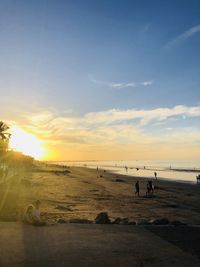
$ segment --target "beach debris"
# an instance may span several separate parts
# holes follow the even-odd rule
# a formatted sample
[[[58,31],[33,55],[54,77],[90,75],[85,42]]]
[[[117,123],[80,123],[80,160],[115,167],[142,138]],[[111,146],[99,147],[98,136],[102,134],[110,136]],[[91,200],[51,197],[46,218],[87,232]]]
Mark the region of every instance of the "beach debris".
[[[114,224],[127,225],[129,224],[128,218],[122,218],[118,217],[111,223]]]
[[[151,224],[156,225],[168,225],[170,223],[168,219],[166,218],[162,218],[160,219],[156,219],[152,221],[151,222],[150,220]]]
[[[95,219],[95,223],[98,224],[110,224],[111,222],[107,213],[108,212],[102,212],[100,213],[99,213]]]
[[[54,208],[56,209],[69,211],[73,211],[71,208],[63,205],[58,205]]]
[[[75,218],[74,219],[70,219],[69,222],[70,223],[74,223],[87,224],[91,224],[94,222],[92,221],[87,219]]]
[[[180,221],[176,220],[172,221],[171,220],[170,224],[176,226],[182,226],[187,224]]]
[[[57,223],[63,224],[67,222],[65,220],[60,218],[60,219],[57,220]]]
[[[137,221],[137,225],[150,225],[151,223],[151,222],[145,219],[140,219]]]
[[[136,222],[134,221],[130,221],[129,220],[128,225],[136,225]]]
[[[114,181],[119,182],[126,182],[122,179],[120,179],[118,178]]]

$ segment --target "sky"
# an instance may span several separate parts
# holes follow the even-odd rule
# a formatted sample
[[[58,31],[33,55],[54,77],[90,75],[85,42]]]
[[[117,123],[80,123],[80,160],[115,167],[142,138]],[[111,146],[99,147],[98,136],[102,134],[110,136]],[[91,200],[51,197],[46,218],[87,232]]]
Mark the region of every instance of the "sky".
[[[90,160],[173,159],[200,159],[200,21],[200,1],[168,0],[170,1],[120,0],[70,0],[62,1],[40,0],[28,1],[0,0],[0,119],[6,122],[11,127],[17,127],[32,134],[42,142],[45,152],[43,159],[50,160]]]

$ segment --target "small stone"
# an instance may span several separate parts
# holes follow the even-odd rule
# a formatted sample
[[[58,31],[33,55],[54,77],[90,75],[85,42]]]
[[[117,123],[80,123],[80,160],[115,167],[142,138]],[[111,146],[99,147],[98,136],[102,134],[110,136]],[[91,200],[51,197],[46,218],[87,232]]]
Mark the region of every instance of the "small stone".
[[[57,223],[63,224],[67,222],[63,219],[59,219],[58,218]]]
[[[187,224],[180,221],[176,220],[173,221],[172,220],[170,224],[176,226],[182,226]]]
[[[129,220],[128,225],[136,225],[136,222],[134,221],[130,221]]]
[[[75,218],[74,219],[70,219],[69,222],[70,223],[74,223],[87,224],[91,224],[94,222],[92,221],[87,219],[83,219]]]
[[[169,224],[169,220],[166,218],[160,218],[162,219],[157,219],[152,222],[152,224],[157,225],[168,225]]]
[[[150,225],[151,224],[148,220],[142,219],[141,219],[137,221],[137,225]]]
[[[108,212],[102,212],[100,213],[99,213],[95,219],[95,223],[98,224],[110,224],[111,222],[107,213]]]

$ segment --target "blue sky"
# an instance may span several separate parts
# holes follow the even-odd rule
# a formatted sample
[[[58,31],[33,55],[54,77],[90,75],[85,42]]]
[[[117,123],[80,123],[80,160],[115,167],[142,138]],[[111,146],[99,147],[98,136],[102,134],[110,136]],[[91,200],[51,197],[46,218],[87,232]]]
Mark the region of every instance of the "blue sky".
[[[0,76],[1,109],[2,118],[20,124],[24,123],[24,117],[27,113],[40,114],[50,112],[54,114],[54,118],[83,117],[91,113],[105,112],[111,110],[125,111],[130,110],[155,110],[161,108],[172,109],[177,106],[199,107],[200,91],[200,4],[199,0],[187,1],[119,1],[115,0],[99,1],[42,1],[9,1],[0,0],[0,7]],[[166,128],[191,129],[199,132],[199,116],[185,116],[183,111],[179,120],[165,120]],[[157,133],[152,123],[141,130],[157,134],[163,130],[163,126],[157,126]],[[134,121],[127,124],[134,126]],[[117,122],[122,125],[128,122]]]

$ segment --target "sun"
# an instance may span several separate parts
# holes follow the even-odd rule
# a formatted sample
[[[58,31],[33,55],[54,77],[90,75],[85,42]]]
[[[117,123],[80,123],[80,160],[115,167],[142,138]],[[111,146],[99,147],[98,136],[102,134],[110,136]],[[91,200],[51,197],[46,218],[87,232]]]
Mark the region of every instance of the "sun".
[[[45,152],[43,146],[43,142],[34,135],[29,133],[18,127],[12,127],[10,130],[11,134],[10,143],[9,141],[10,147],[10,148],[16,151],[22,152],[23,154],[31,156],[38,160],[42,158],[44,156]]]

